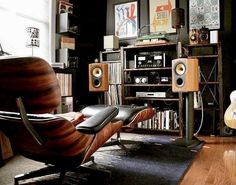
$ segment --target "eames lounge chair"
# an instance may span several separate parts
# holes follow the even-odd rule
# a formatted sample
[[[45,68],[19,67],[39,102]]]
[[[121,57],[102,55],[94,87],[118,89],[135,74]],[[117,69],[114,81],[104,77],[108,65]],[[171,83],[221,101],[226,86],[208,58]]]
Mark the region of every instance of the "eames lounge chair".
[[[79,167],[90,160],[91,156],[102,146],[106,143],[111,136],[119,131],[122,127],[124,123],[119,117],[115,118],[119,111],[119,107],[109,106],[105,107],[92,116],[86,119],[83,114],[74,112],[65,114],[54,114],[54,111],[60,103],[61,98],[60,93],[60,88],[53,68],[43,59],[35,57],[9,57],[0,59],[0,128],[9,138],[16,151],[27,158],[47,164],[45,168],[15,177],[15,184],[19,183],[18,181],[35,177],[56,173],[60,173],[59,183],[62,183],[66,172]],[[145,118],[138,116],[129,122],[137,122],[143,119],[148,119],[154,115],[154,110],[151,108],[147,108],[150,112]],[[128,120],[129,113],[124,119]]]

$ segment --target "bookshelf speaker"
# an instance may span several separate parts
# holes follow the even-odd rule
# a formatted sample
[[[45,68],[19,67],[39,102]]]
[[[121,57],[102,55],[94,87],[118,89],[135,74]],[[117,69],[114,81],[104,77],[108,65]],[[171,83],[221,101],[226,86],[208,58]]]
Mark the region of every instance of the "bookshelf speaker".
[[[108,64],[104,63],[92,63],[90,64],[89,65],[89,91],[99,92],[108,91]]]
[[[179,58],[177,59],[172,60],[172,91],[175,92],[191,92],[198,91],[199,89],[199,76],[198,59]]]

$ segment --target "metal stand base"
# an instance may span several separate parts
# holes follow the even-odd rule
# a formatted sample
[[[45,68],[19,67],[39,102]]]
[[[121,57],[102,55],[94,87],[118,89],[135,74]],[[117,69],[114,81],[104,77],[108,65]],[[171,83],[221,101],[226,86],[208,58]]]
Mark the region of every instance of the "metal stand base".
[[[189,140],[185,138],[180,138],[176,139],[171,143],[177,146],[180,146],[190,148],[194,147],[202,143],[203,142],[198,139],[199,138],[194,138],[190,140]]]
[[[28,179],[40,177],[48,175],[55,174],[59,173],[59,176],[57,184],[60,185],[62,185],[65,177],[66,172],[71,171],[78,172],[83,172],[86,170],[87,172],[89,168],[84,166],[79,166],[76,168],[77,167],[65,168],[59,167],[52,165],[48,165],[50,166],[43,167],[43,168],[28,172],[28,173],[16,175],[14,178],[14,185],[19,185],[19,181],[23,180],[27,180]],[[92,156],[87,162],[91,161],[94,162],[94,157]],[[108,179],[110,178],[110,174],[108,172]],[[96,173],[98,173],[98,170],[96,170]],[[95,171],[94,169],[93,171]]]
[[[183,138],[179,138],[173,141],[173,144],[178,146],[189,147],[191,147],[190,148],[198,145],[202,142],[196,138],[193,134],[194,128],[194,105],[193,94],[192,92],[188,92],[185,97],[186,105],[186,111],[185,128],[185,135]]]

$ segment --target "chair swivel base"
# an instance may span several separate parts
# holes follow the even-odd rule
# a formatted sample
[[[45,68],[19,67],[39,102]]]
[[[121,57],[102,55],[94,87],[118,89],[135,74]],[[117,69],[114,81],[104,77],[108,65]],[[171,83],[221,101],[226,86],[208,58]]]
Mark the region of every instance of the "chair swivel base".
[[[55,166],[49,166],[42,168],[38,170],[32,171],[28,173],[17,175],[14,177],[14,185],[19,185],[19,181],[21,180],[25,180],[29,179],[43,176],[48,175],[54,174],[56,173],[60,173],[60,178],[59,176],[58,184],[62,184],[65,174],[65,171],[62,171],[62,169],[58,168]]]
[[[129,153],[129,149],[124,145],[139,143],[136,141],[124,140],[120,138],[112,138],[111,141],[108,142],[103,145],[102,147],[114,146],[118,146],[119,147],[127,153]]]
[[[102,147],[114,146],[118,146],[127,153],[129,153],[129,149],[124,145],[133,144],[139,143],[137,142],[139,141],[135,141],[129,140],[121,139],[120,132],[117,132],[117,134],[116,138],[111,138],[111,140],[105,143]]]
[[[99,171],[100,175],[102,173],[105,178],[106,176],[106,179],[110,180],[110,173],[106,171],[99,170],[91,168],[88,167],[84,165],[70,169],[70,168],[67,169],[61,168],[57,166],[51,165],[49,165],[40,169],[23,174],[16,175],[14,178],[14,185],[19,185],[19,181],[24,180],[40,177],[59,173],[59,177],[57,181],[57,183],[58,185],[62,185],[65,177],[66,172],[72,171],[70,172],[75,172],[79,173],[88,172],[91,174],[98,174]],[[92,155],[87,162],[86,160],[86,163],[90,162],[94,163],[94,158]]]

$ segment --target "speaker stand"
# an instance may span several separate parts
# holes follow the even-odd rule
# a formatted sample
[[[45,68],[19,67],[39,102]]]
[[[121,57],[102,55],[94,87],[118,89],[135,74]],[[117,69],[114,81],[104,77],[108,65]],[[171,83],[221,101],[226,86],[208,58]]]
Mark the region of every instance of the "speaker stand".
[[[186,110],[185,119],[185,136],[182,138],[175,139],[173,142],[174,145],[176,145],[190,148],[198,145],[202,142],[201,141],[193,135],[194,129],[194,99],[193,92],[189,92],[185,94],[185,101],[186,105],[185,110]]]

